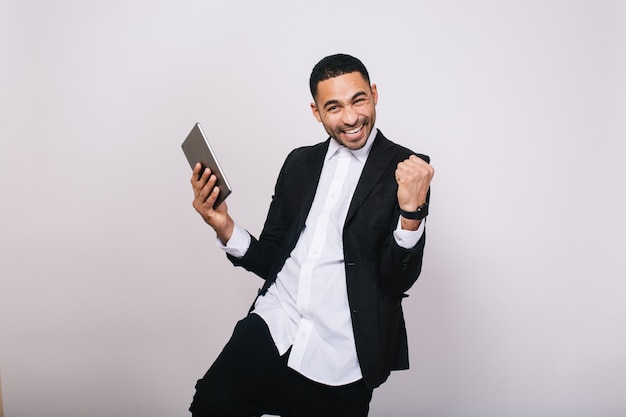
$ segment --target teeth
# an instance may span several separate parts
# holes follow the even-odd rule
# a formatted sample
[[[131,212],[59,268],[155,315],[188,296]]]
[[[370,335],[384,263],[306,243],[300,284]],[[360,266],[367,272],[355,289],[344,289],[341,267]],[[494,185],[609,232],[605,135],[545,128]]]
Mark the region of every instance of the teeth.
[[[357,133],[361,130],[363,126],[360,126],[356,128],[345,132],[348,134],[353,134]]]

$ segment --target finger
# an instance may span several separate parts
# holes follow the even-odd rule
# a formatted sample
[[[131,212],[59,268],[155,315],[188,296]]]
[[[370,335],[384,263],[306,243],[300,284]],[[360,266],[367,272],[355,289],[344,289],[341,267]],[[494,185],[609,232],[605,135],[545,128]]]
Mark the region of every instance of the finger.
[[[204,215],[211,215],[213,211],[213,206],[219,194],[219,187],[207,185],[199,190],[196,195],[194,199],[192,204],[197,211]]]
[[[194,168],[192,174],[191,182],[194,189],[200,189],[206,185],[211,175],[211,171],[209,168],[205,168],[202,171],[202,165],[199,163],[197,163]]]
[[[413,173],[418,169],[414,162],[412,161],[406,160],[399,163],[398,163],[396,171],[396,178],[402,178],[408,176],[409,176]]]
[[[428,173],[434,170],[430,164],[422,159],[412,154],[408,159],[402,162],[403,166],[402,167],[408,171],[423,173]]]
[[[430,166],[427,162],[420,158],[414,155],[411,155],[406,161],[408,166],[409,166],[415,169],[420,169]]]
[[[198,162],[195,165],[192,172],[192,183],[199,181],[204,172],[202,170],[202,164]]]
[[[404,184],[413,184],[417,185],[418,182],[430,182],[430,180],[434,174],[434,168],[420,159],[421,162],[410,160],[406,160],[398,164],[395,174],[396,180],[399,185]]]
[[[209,174],[205,172],[202,177],[202,179],[198,181],[199,186],[200,185],[196,191],[198,198],[204,203],[213,191],[216,186],[217,179],[215,175],[211,175],[207,178],[204,177]]]
[[[430,162],[426,159],[421,157],[414,154],[413,154],[409,156],[409,160],[417,162],[422,165],[430,165]]]
[[[215,210],[214,206],[217,199],[220,191],[218,187],[213,187],[207,195],[206,198],[202,204],[202,210],[207,216],[211,216],[214,214]]]
[[[205,203],[205,204],[210,205],[211,208],[213,208],[214,204],[218,197],[220,191],[218,186],[214,186],[213,187]]]

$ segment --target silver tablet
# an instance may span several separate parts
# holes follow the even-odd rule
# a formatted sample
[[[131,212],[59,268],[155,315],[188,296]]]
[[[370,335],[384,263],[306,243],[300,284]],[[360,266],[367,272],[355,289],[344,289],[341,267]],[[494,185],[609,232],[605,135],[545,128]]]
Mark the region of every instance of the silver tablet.
[[[220,190],[219,195],[213,207],[216,208],[231,194],[232,190],[217,159],[215,154],[210,145],[199,123],[196,123],[182,144],[182,149],[192,169],[195,167],[196,163],[200,162],[204,168],[210,168],[212,173],[218,178],[216,184]]]

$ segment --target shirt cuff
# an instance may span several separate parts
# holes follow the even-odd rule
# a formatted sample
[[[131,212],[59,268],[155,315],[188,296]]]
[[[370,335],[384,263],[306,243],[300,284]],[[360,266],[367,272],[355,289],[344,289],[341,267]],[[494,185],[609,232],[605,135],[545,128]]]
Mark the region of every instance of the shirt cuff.
[[[250,245],[251,239],[250,234],[243,228],[236,223],[235,222],[233,233],[231,237],[225,246],[217,237],[216,242],[217,246],[223,250],[228,254],[236,258],[240,258],[244,256],[248,249]]]
[[[416,231],[409,230],[405,230],[401,228],[401,219],[399,218],[397,227],[393,234],[395,240],[397,244],[401,247],[405,249],[411,249],[416,246],[418,242],[424,233],[425,225],[425,218],[420,223],[420,225]]]

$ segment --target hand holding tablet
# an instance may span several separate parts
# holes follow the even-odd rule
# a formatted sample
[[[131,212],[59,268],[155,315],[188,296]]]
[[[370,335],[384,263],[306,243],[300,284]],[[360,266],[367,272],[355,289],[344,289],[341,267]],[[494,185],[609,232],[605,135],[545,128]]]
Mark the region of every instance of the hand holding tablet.
[[[192,171],[197,163],[201,163],[203,168],[200,172],[201,176],[205,168],[210,168],[212,175],[216,176],[217,180],[216,185],[220,190],[219,195],[213,206],[215,209],[231,194],[232,190],[227,180],[214,152],[209,143],[199,123],[196,123],[182,144],[182,149],[192,169]]]

